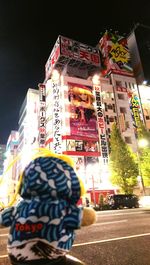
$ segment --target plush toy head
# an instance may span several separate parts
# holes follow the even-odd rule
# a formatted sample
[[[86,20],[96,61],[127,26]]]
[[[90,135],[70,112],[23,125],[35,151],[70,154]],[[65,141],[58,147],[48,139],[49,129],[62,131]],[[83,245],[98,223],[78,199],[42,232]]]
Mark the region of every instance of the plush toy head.
[[[81,181],[77,175],[73,167],[73,160],[69,157],[65,155],[61,155],[55,154],[49,151],[42,155],[32,160],[29,164],[23,171],[21,187],[19,192],[22,198],[30,199],[33,197],[37,197],[45,199],[53,199],[51,200],[60,199],[64,199],[68,201],[73,204],[76,204],[81,196],[83,195],[84,189],[83,185]]]

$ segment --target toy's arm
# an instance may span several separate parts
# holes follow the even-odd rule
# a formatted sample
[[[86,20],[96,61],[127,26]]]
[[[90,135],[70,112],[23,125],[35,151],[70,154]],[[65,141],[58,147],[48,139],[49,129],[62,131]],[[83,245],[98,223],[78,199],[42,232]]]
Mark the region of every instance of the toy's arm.
[[[89,207],[79,207],[71,205],[68,209],[65,218],[65,223],[67,227],[72,227],[70,228],[76,229],[80,228],[82,226],[86,226],[91,225],[96,222],[96,211]]]
[[[0,227],[5,227],[3,226],[8,227],[11,225],[13,218],[12,213],[14,209],[14,207],[9,207],[11,208],[7,208],[0,213]]]
[[[81,223],[81,226],[86,226],[91,225],[96,222],[96,214],[95,210],[89,207],[84,207],[83,210],[83,215]]]
[[[76,229],[80,228],[81,224],[81,222],[83,214],[83,209],[82,207],[78,207],[75,205],[69,205],[66,209],[66,216],[64,217],[64,221],[66,226],[71,228]]]

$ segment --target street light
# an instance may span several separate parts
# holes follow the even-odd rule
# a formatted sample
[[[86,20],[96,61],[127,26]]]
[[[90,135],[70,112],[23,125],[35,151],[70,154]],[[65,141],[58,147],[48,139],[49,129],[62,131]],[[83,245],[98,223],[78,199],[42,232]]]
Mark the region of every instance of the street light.
[[[143,148],[147,147],[149,143],[148,142],[146,139],[140,139],[138,142],[137,152],[138,164],[138,168],[139,172],[138,181],[140,185],[142,193],[143,193],[144,196],[145,194],[145,190],[143,178],[142,174],[141,165],[140,156],[140,152],[139,148]]]

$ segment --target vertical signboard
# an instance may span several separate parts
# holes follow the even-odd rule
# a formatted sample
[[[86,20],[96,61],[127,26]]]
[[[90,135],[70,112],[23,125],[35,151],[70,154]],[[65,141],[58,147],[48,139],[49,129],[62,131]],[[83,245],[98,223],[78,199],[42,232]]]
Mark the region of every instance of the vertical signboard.
[[[143,122],[142,108],[141,105],[140,100],[139,98],[137,89],[131,89],[133,90],[128,90],[128,93],[129,103],[132,115],[133,123],[133,125],[135,129],[135,135],[137,138],[137,128],[140,127],[141,122]]]
[[[101,91],[101,86],[99,85],[94,85],[95,95],[96,101],[97,119],[99,135],[100,147],[101,155],[103,163],[103,164],[107,164],[108,162],[108,153],[107,138],[105,124],[103,112],[102,106]]]
[[[39,89],[39,98],[40,96],[39,101],[39,147],[45,147],[46,135],[46,89],[44,84],[40,84],[38,85]]]
[[[79,42],[62,36],[60,36],[60,54],[66,57],[70,57],[71,59],[75,58],[74,59],[85,62],[88,64],[90,64],[100,67],[100,59],[99,50],[96,48]]]
[[[60,55],[60,38],[58,37],[56,42],[48,59],[45,66],[45,81],[47,81],[49,79],[54,68],[56,63],[57,63],[58,59]]]
[[[52,109],[53,115],[53,149],[55,153],[62,153],[62,132],[61,115],[61,104],[60,99],[61,101],[60,94],[60,90],[59,81],[57,82],[52,80],[53,99],[53,111]]]

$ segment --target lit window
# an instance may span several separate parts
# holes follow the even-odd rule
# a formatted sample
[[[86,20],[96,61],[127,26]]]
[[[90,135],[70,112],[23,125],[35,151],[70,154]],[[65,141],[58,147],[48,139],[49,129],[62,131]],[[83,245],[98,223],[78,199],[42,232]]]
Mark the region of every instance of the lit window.
[[[118,99],[123,100],[124,100],[124,94],[118,94]]]
[[[126,113],[126,108],[124,107],[120,107],[120,113]]]
[[[125,142],[128,144],[132,144],[132,142],[131,137],[125,137]]]

